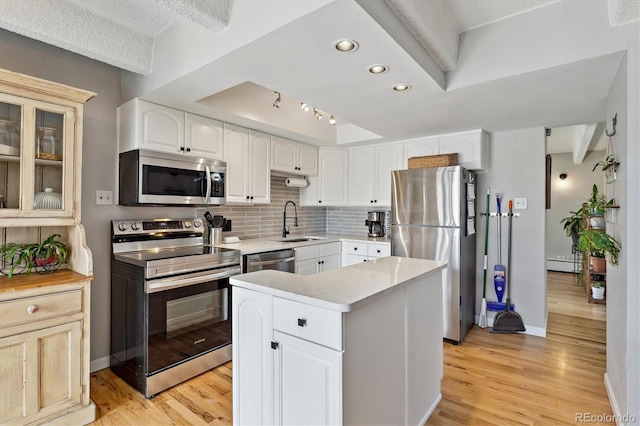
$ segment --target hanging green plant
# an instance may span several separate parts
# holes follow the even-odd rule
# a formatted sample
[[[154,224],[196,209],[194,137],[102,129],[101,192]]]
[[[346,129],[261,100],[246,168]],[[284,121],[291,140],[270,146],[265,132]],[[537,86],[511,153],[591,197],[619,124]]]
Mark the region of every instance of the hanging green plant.
[[[602,257],[602,256],[607,255],[609,256],[609,260],[612,265],[616,265],[618,262],[618,256],[621,249],[620,243],[615,238],[603,231],[594,229],[587,229],[579,232],[578,245],[578,250],[584,253],[588,253]]]

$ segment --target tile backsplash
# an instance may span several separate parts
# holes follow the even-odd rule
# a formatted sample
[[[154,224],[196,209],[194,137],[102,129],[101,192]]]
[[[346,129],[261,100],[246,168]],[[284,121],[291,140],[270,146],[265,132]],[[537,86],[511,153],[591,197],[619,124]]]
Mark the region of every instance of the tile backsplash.
[[[388,208],[373,209],[369,207],[319,207],[313,206],[301,207],[299,202],[300,198],[300,188],[285,187],[285,177],[271,176],[271,203],[267,205],[255,205],[251,206],[229,205],[197,209],[197,216],[203,218],[205,210],[210,210],[212,215],[220,215],[232,220],[232,231],[223,233],[223,237],[230,236],[237,236],[241,239],[280,237],[282,230],[284,205],[289,199],[297,204],[298,228],[293,228],[293,220],[294,210],[290,204],[287,209],[287,223],[292,235],[311,235],[321,233],[367,236],[368,228],[365,224],[368,211],[388,211]]]

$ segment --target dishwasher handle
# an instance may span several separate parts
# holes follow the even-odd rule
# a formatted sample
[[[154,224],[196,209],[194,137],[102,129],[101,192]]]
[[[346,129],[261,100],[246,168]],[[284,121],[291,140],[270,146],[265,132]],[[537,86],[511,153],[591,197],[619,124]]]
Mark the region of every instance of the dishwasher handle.
[[[291,257],[283,258],[276,259],[266,260],[255,260],[257,261],[250,260],[248,261],[248,265],[249,267],[254,266],[265,266],[274,265],[280,263],[290,262],[295,260],[295,256]]]

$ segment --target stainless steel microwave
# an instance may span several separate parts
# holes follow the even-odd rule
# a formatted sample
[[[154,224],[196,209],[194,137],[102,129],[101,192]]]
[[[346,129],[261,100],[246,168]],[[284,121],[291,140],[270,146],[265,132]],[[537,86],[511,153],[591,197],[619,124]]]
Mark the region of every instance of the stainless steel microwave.
[[[119,154],[119,204],[127,206],[142,205],[173,205],[177,206],[220,205],[226,203],[226,186],[225,182],[226,168],[226,163],[218,160],[206,159],[146,150],[133,150]]]

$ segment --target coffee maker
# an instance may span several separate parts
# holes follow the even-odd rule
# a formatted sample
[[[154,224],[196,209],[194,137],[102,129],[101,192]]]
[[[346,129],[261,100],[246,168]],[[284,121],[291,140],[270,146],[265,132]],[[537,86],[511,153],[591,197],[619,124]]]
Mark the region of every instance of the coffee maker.
[[[383,237],[385,233],[384,220],[385,216],[385,212],[381,211],[372,211],[368,213],[367,219],[365,223],[369,228],[368,237]]]

